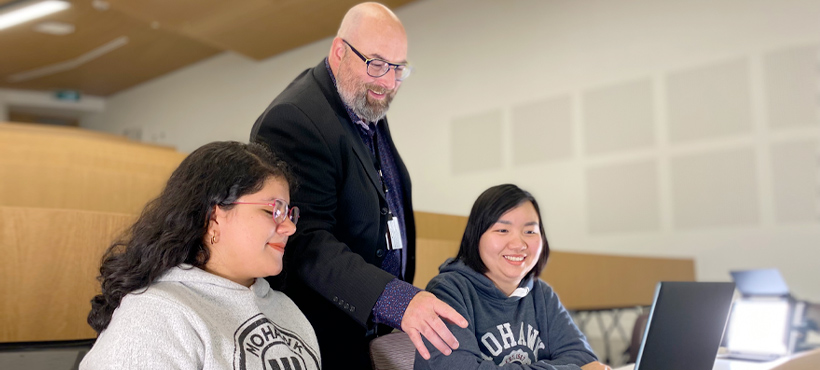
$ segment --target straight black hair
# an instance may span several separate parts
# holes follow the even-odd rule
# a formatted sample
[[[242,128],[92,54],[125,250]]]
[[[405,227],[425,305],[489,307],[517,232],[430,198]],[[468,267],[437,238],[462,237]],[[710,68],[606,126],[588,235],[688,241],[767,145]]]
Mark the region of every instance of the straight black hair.
[[[538,277],[545,267],[548,259],[550,250],[541,218],[540,209],[536,200],[530,193],[512,184],[502,184],[487,189],[477,198],[471,210],[457,256],[461,261],[474,270],[482,274],[487,273],[487,268],[481,259],[479,251],[480,237],[495,224],[503,214],[526,202],[531,202],[538,216],[538,224],[543,246],[539,259],[527,277]]]

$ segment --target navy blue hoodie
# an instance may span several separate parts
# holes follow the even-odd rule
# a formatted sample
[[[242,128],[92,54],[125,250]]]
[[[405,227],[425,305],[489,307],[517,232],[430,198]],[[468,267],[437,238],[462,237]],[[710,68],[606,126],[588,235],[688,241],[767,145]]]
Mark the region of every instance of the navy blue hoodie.
[[[440,267],[440,274],[431,280],[426,289],[451,306],[469,321],[469,326],[465,329],[448,323],[448,327],[459,341],[459,348],[446,357],[425,340],[432,359],[426,361],[416,352],[415,370],[506,369],[575,370],[586,364],[598,360],[584,337],[552,289],[541,279],[524,279],[517,290],[509,297],[496,287],[490,279],[467,266],[463,262],[450,259]]]

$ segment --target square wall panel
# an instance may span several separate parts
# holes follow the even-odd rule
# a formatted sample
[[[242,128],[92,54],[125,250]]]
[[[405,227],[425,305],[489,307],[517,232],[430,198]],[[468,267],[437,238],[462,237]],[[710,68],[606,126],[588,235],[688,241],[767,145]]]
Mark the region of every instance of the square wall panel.
[[[586,154],[597,154],[652,147],[655,141],[654,118],[654,104],[652,83],[650,79],[629,82],[585,92],[582,101],[584,122],[583,129]]]
[[[454,174],[459,174],[483,170],[500,169],[503,163],[502,159],[503,129],[502,123],[503,119],[501,110],[498,110],[454,119],[451,124],[451,169]]]
[[[771,150],[773,188],[775,205],[775,215],[778,223],[815,222],[819,221],[817,212],[818,202],[818,153],[818,141],[814,140],[789,142],[773,144]]]
[[[820,48],[815,46],[809,47],[795,48],[773,52],[764,56],[765,90],[766,102],[768,110],[767,120],[770,127],[775,128],[785,128],[817,125],[820,120],[818,113],[820,109],[820,61],[817,56]]]
[[[670,165],[674,226],[680,229],[695,229],[729,227],[745,225],[756,225],[759,221],[758,181],[755,151],[751,148],[736,149],[701,153],[671,158]]]
[[[573,150],[572,115],[571,100],[569,96],[560,97],[512,107],[512,135],[513,163],[519,165],[571,158]]]
[[[689,70],[670,73],[666,82],[668,105],[669,141],[673,143],[687,142],[696,140],[717,138],[750,133],[752,127],[751,116],[749,64],[747,60],[743,59],[721,64]]]
[[[593,167],[586,170],[589,230],[591,234],[658,231],[660,223],[659,206],[658,173],[657,163],[653,160],[634,163],[618,164]]]

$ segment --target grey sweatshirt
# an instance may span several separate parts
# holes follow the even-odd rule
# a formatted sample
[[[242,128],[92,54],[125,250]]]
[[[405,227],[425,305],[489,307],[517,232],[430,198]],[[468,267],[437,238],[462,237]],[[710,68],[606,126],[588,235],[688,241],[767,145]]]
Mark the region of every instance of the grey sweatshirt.
[[[249,288],[188,265],[181,265],[170,270],[144,291],[127,295],[113,314],[110,324],[99,336],[95,344],[81,362],[80,369],[285,369],[301,370],[319,369],[321,361],[315,333],[306,318],[291,300],[282,293],[272,290],[265,279],[259,279]]]
[[[467,266],[463,262],[450,259],[440,267],[440,274],[431,280],[426,289],[452,307],[468,320],[469,326],[465,329],[448,323],[448,327],[459,341],[459,347],[450,356],[445,356],[425,341],[432,358],[428,362],[416,352],[415,370],[508,369],[577,370],[583,365],[598,359],[552,289],[541,279],[525,279],[511,297],[507,296],[493,284],[490,279]]]

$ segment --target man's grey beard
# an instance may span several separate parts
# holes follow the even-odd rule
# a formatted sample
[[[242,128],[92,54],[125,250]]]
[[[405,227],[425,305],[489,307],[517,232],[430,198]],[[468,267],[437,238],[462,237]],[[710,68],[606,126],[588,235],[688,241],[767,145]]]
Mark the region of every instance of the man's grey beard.
[[[394,96],[394,92],[388,92],[383,101],[369,101],[368,90],[372,90],[378,93],[386,93],[386,90],[376,85],[370,85],[356,81],[347,74],[341,71],[337,80],[337,91],[345,104],[352,109],[357,116],[366,122],[377,122],[384,118],[391,102]],[[350,89],[343,88],[343,86],[350,86]]]

